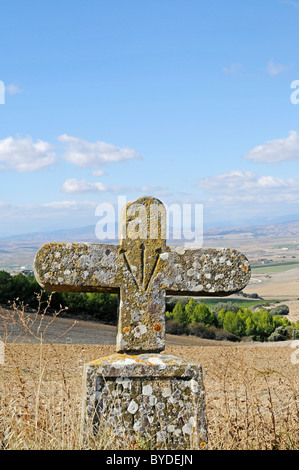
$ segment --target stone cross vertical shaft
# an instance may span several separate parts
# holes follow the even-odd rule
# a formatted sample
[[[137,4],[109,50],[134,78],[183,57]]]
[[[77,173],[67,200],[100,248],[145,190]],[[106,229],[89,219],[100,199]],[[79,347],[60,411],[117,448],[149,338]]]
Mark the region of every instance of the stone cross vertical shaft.
[[[51,243],[43,246],[38,252],[35,259],[35,273],[38,283],[49,291],[86,292],[102,292],[119,294],[119,309],[117,343],[116,348],[117,352],[138,353],[163,351],[165,347],[165,309],[166,295],[187,296],[227,296],[244,288],[250,279],[250,266],[245,256],[236,250],[226,249],[188,249],[183,246],[166,246],[166,211],[164,205],[157,199],[150,197],[142,197],[124,208],[121,219],[119,245],[83,243]]]

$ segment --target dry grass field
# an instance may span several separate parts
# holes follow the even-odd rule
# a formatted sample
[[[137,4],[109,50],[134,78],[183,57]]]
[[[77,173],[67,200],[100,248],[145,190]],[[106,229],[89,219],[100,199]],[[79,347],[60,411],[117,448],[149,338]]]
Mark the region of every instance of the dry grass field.
[[[264,298],[295,298],[299,298],[299,268],[290,269],[282,272],[256,273],[253,271],[250,283],[243,291],[247,293],[257,293]]]
[[[288,344],[240,345],[236,346],[210,345],[203,342],[203,346],[167,346],[165,353],[173,354],[200,364],[203,366],[209,441],[209,449],[221,450],[238,450],[299,449],[299,354],[295,357],[296,350]],[[5,348],[4,364],[0,366],[0,446],[4,449],[63,450],[73,450],[82,449],[80,434],[83,364],[96,358],[114,353],[116,347],[107,345],[77,345],[41,344],[26,344],[6,343]],[[90,438],[89,448],[115,450],[118,446],[112,435],[107,434],[104,438],[96,441]],[[128,450],[135,449],[128,435],[123,438],[121,448]]]

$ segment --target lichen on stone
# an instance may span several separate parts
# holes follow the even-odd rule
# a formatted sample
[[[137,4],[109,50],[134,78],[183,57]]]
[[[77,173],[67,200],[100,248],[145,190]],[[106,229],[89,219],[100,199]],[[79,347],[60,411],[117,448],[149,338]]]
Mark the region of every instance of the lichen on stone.
[[[96,434],[103,424],[117,438],[122,438],[124,429],[131,440],[147,442],[151,449],[200,449],[203,442],[207,442],[206,422],[202,368],[196,364],[191,364],[184,360],[173,356],[161,354],[143,354],[136,356],[129,356],[122,354],[116,354],[109,357],[99,359],[90,363],[85,366],[86,399],[84,412],[86,420],[92,423]]]

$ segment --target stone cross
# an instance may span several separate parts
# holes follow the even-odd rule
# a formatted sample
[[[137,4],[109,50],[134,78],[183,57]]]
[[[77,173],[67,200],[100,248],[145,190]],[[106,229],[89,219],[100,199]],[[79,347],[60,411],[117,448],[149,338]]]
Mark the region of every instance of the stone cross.
[[[34,264],[36,279],[45,289],[51,291],[119,293],[119,313],[116,351],[121,352],[134,353],[159,352],[165,349],[165,311],[166,295],[187,296],[227,296],[244,288],[250,279],[250,265],[245,256],[238,251],[224,248],[220,249],[175,247],[166,245],[166,208],[157,198],[143,197],[134,202],[127,204],[121,216],[119,245],[83,243],[51,243],[43,246],[36,255]]]
[[[166,211],[164,206],[157,198],[143,197],[125,207],[121,216],[119,245],[80,243],[53,243],[43,246],[38,252],[35,259],[35,273],[37,281],[47,290],[54,291],[119,293],[119,312],[117,342],[117,354],[92,361],[84,366],[83,435],[86,439],[91,428],[94,436],[105,432],[114,437],[115,444],[121,448],[128,438],[136,447],[142,443],[150,449],[205,449],[207,444],[207,432],[205,414],[205,399],[202,369],[199,364],[193,364],[171,355],[159,354],[165,347],[165,295],[214,296],[226,296],[240,290],[248,283],[250,276],[250,267],[246,258],[236,250],[224,249],[188,249],[183,246],[171,247],[166,245]]]

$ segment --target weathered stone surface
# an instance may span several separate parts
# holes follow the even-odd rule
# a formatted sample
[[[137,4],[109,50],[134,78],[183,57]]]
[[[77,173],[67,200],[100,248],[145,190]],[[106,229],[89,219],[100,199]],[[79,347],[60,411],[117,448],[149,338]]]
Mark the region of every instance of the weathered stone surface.
[[[136,442],[149,449],[206,449],[207,439],[203,383],[201,366],[189,363],[179,358],[162,354],[143,354],[134,356],[121,354],[116,354],[91,362],[85,366],[85,394],[86,398],[83,415],[87,427],[92,426],[95,434],[101,431],[113,436],[115,441]]]
[[[39,283],[50,291],[85,291],[119,293],[119,315],[117,341],[117,352],[159,352],[165,349],[165,295],[226,296],[243,289],[250,279],[250,266],[246,257],[236,250],[226,249],[187,249],[183,247],[170,247],[166,245],[165,237],[166,231],[166,217],[164,205],[157,199],[145,197],[127,205],[122,216],[119,246],[108,244],[71,243],[67,244],[53,243],[43,246],[38,252],[35,259],[35,274]]]

